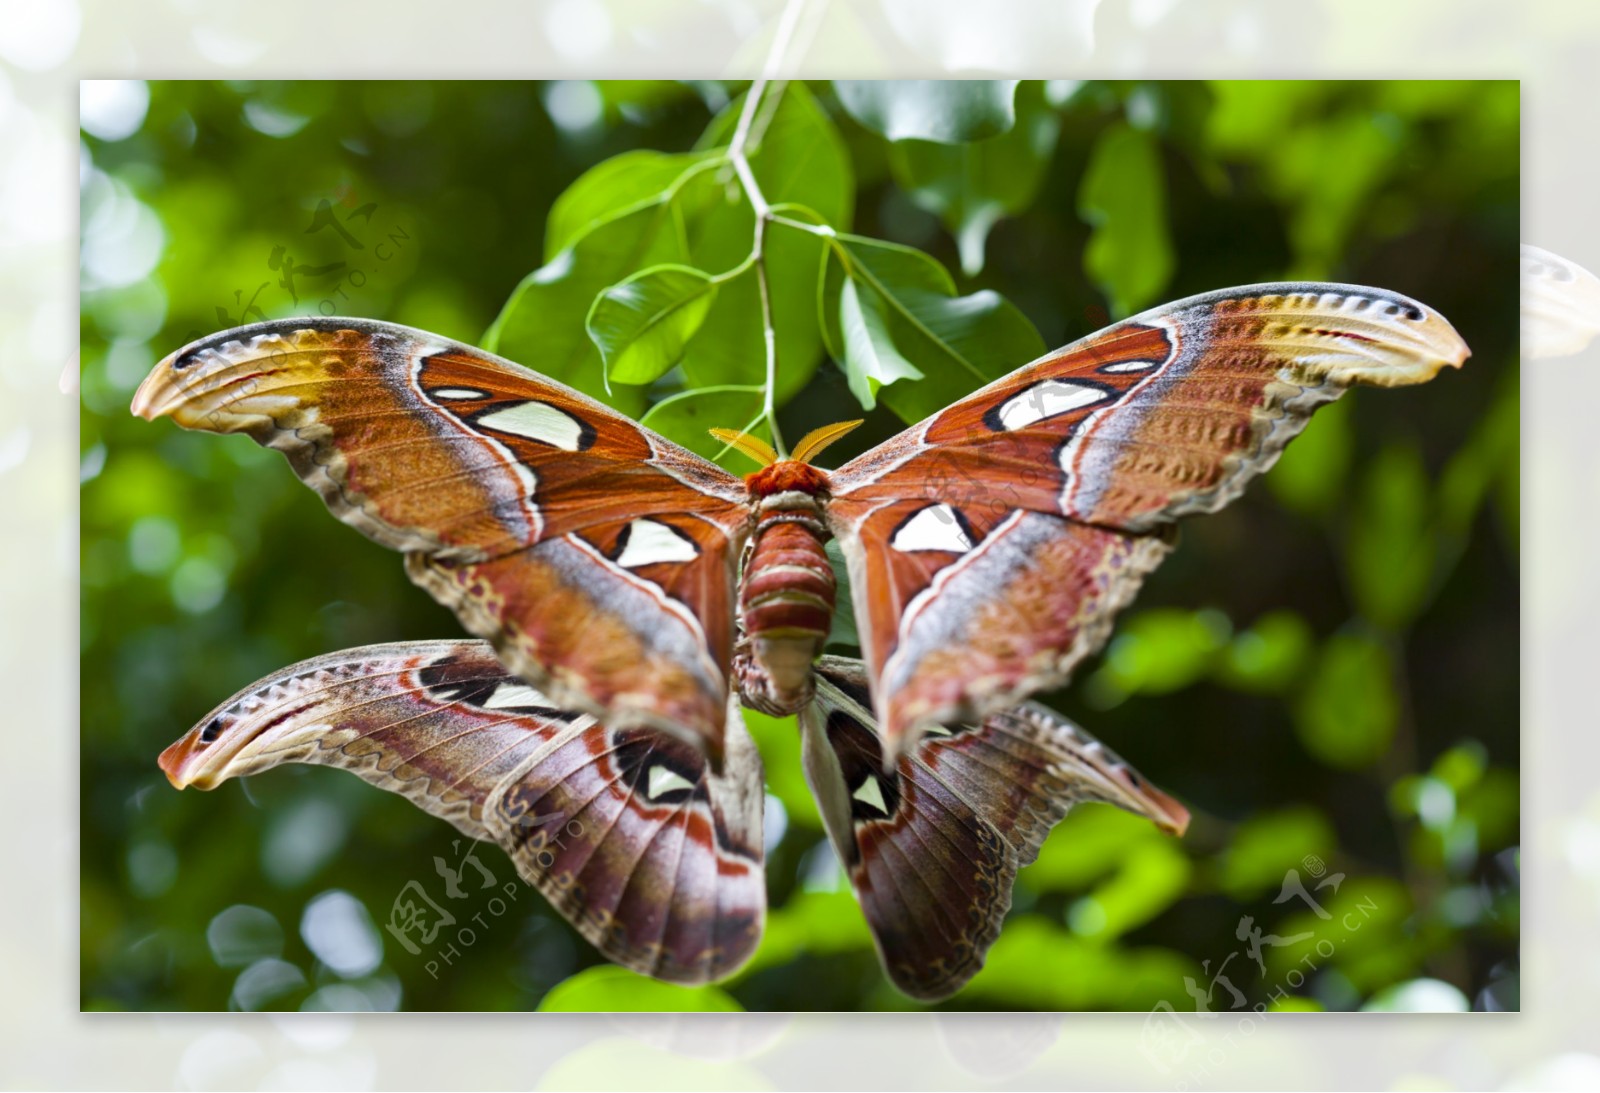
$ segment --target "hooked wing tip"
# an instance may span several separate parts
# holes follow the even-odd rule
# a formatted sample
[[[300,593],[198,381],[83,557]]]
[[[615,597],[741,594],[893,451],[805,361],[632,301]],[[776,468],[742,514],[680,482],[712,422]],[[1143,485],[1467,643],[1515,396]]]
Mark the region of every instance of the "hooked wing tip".
[[[172,397],[170,357],[158,363],[137,389],[130,407],[133,415],[152,421],[171,412],[177,402]]]
[[[1142,792],[1150,808],[1149,812],[1150,818],[1162,832],[1181,838],[1186,832],[1191,819],[1189,811],[1175,798],[1145,782]]]
[[[181,791],[190,784],[186,768],[193,752],[192,739],[194,732],[187,734],[163,750],[158,759],[158,765],[174,788]]]

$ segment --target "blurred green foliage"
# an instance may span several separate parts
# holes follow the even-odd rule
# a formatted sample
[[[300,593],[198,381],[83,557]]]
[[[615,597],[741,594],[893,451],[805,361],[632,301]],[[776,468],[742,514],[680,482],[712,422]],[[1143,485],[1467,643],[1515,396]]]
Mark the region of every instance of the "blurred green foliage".
[[[1356,393],[1321,413],[1261,486],[1221,514],[1198,521],[1073,687],[1049,698],[1186,803],[1196,818],[1181,842],[1104,805],[1073,811],[1018,880],[1013,912],[982,973],[947,1008],[1232,1008],[1235,997],[1280,1009],[1515,1008],[1518,912],[1517,361],[1518,100],[1515,83],[1032,83],[955,86],[787,84],[758,110],[749,166],[782,221],[767,225],[766,258],[778,355],[775,402],[784,435],[862,413],[868,424],[838,447],[840,461],[1034,355],[1159,301],[1227,285],[1302,276],[1376,284],[1418,296],[1453,320],[1475,352],[1465,369],[1419,389]],[[767,767],[770,919],[756,959],[729,983],[688,993],[609,967],[535,896],[456,906],[458,925],[432,949],[412,954],[381,928],[409,882],[441,899],[434,860],[461,858],[450,828],[340,772],[292,767],[202,796],[171,792],[154,756],[234,690],[298,659],[356,644],[457,634],[455,619],[406,582],[398,559],[334,522],[271,452],[129,417],[131,392],[157,358],[197,335],[262,317],[339,313],[397,321],[481,344],[606,399],[711,457],[710,425],[760,428],[766,366],[759,289],[749,257],[755,222],[724,161],[746,87],[712,82],[554,83],[153,83],[143,123],[125,140],[83,137],[81,938],[83,1006],[93,1009],[912,1008],[886,982],[801,777],[793,723],[749,716]],[[515,878],[498,850],[478,850],[501,884]]]

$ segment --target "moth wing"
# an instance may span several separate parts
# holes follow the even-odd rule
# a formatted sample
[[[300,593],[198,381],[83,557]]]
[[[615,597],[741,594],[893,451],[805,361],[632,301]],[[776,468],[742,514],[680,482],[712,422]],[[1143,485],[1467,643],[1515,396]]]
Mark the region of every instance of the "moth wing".
[[[381,544],[407,553],[411,578],[456,612],[469,632],[492,641],[507,666],[567,707],[593,712],[611,724],[648,726],[681,733],[716,753],[720,746],[731,655],[734,571],[750,514],[741,483],[719,468],[573,389],[473,347],[397,325],[349,319],[292,319],[255,324],[203,338],[162,360],[139,388],[132,410],[147,418],[169,416],[186,429],[243,434],[284,453],[298,475],[321,495],[333,514]]]
[[[1225,289],[1158,307],[1045,355],[833,471],[827,517],[849,563],[858,626],[886,736],[898,749],[920,725],[977,718],[1068,680],[1075,665],[1105,640],[1113,618],[1165,553],[1170,525],[1182,516],[1218,510],[1271,465],[1316,408],[1355,384],[1396,386],[1423,382],[1468,356],[1467,347],[1440,314],[1387,290],[1340,284],[1284,283]]]
[[[763,796],[760,760],[736,710],[730,716],[726,763],[714,774],[703,751],[671,734],[644,728],[611,730],[584,713],[561,708],[503,667],[486,642],[404,642],[348,650],[294,665],[237,693],[162,754],[161,765],[174,785],[211,788],[225,780],[295,762],[341,767],[447,821],[472,838],[501,845],[521,875],[607,957],[640,973],[692,985],[724,977],[748,960],[760,936],[765,912],[761,825]]]
[[[953,725],[930,732],[886,770],[882,742],[871,714],[865,665],[858,661],[826,656],[818,666],[816,699],[801,715],[803,764],[828,834],[857,895],[887,974],[900,990],[919,1000],[936,1001],[956,992],[980,969],[1008,911],[1017,870],[1034,860],[1049,830],[1078,802],[1093,800],[1113,803],[1180,835],[1188,823],[1187,811],[1077,726],[1036,703],[994,713],[977,725]]]

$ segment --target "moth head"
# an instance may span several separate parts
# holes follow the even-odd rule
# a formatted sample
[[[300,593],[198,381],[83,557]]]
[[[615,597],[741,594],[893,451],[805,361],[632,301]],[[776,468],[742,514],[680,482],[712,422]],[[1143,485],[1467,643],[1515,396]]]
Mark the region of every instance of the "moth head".
[[[160,767],[174,787],[180,790],[192,785],[200,789],[210,789],[227,777],[220,773],[243,744],[238,734],[230,733],[228,722],[224,714],[218,714],[196,726],[178,740],[162,751],[158,761]]]
[[[303,731],[310,727],[299,715],[310,711],[289,708],[286,714],[284,702],[263,702],[245,698],[219,708],[161,753],[157,763],[175,788],[212,789],[228,779],[255,772],[285,760],[298,743],[314,738]]]
[[[1127,764],[1119,761],[1106,773],[1111,792],[1103,799],[1138,815],[1145,816],[1166,833],[1182,837],[1191,819],[1188,810],[1174,798],[1147,781]]]
[[[745,477],[746,484],[753,496],[760,498],[785,493],[798,492],[815,496],[826,491],[828,483],[827,474],[810,463],[822,450],[863,423],[856,420],[821,427],[806,434],[789,457],[782,456],[767,442],[743,432],[717,428],[710,430],[711,435],[748,456],[760,465],[760,469]]]
[[[1111,804],[1148,819],[1166,833],[1182,837],[1190,821],[1190,813],[1181,803],[1151,783],[1112,751],[1073,725],[1072,774],[1081,785],[1081,797]]]

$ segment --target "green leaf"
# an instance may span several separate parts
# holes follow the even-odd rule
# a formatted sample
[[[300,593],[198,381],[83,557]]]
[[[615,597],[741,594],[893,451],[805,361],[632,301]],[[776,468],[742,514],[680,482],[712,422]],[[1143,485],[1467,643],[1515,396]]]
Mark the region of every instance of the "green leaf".
[[[1309,626],[1300,616],[1290,611],[1271,612],[1257,620],[1250,628],[1236,635],[1216,669],[1217,681],[1238,690],[1259,693],[1280,693],[1295,683],[1311,655],[1314,639]]]
[[[1454,796],[1452,788],[1430,775],[1406,774],[1390,785],[1387,796],[1391,811],[1397,816],[1408,819],[1415,819],[1430,810],[1429,796],[1433,794],[1436,801],[1447,802],[1452,817],[1454,810]],[[1437,812],[1438,806],[1432,808]]]
[[[715,178],[720,153],[702,151],[670,156],[652,152],[627,153],[605,161],[581,176],[556,200],[546,229],[546,264],[523,279],[483,338],[483,346],[575,387],[633,416],[645,405],[644,393],[628,386],[608,393],[600,351],[588,333],[586,320],[597,296],[647,266],[689,263],[688,225],[697,222],[723,193]]]
[[[1503,373],[1488,411],[1480,418],[1471,438],[1447,463],[1437,487],[1437,499],[1441,533],[1460,540],[1468,535],[1479,510],[1497,479],[1510,480],[1514,490],[1518,477],[1520,426],[1520,369],[1510,368]],[[1515,504],[1507,511],[1516,514]]]
[[[782,407],[811,381],[822,358],[822,346],[812,293],[826,251],[820,239],[795,237],[792,233],[769,232],[766,247],[777,356],[775,406]],[[700,333],[688,349],[683,363],[684,379],[690,387],[759,384],[765,383],[766,353],[759,287],[753,268],[720,285],[718,298]]]
[[[557,199],[550,210],[545,235],[545,259],[547,263],[597,227],[647,208],[669,202],[691,180],[715,167],[723,158],[719,151],[702,151],[671,155],[649,150],[635,150],[606,159],[580,176]]]
[[[816,218],[839,229],[849,226],[855,184],[845,146],[832,122],[801,83],[786,84],[768,125],[748,153],[753,175],[770,205],[803,206]],[[816,317],[815,291],[827,244],[815,235],[772,227],[764,238],[779,369],[774,401],[780,407],[810,381],[821,359],[822,345]],[[766,352],[758,281],[753,267],[720,285],[718,298],[683,360],[684,377],[690,387],[764,384]],[[707,271],[724,272],[738,268],[751,253],[754,229],[753,211],[730,178],[700,219],[687,225],[689,263]],[[743,97],[733,101],[709,126],[700,143],[703,148],[719,148],[731,138]]]
[[[789,822],[814,831],[822,831],[822,823],[815,799],[805,778],[801,762],[798,725],[794,716],[777,718],[749,708],[740,712],[762,759],[767,790],[779,799],[783,805]]]
[[[1122,122],[1106,128],[1095,142],[1078,194],[1079,215],[1092,229],[1084,260],[1085,272],[1108,297],[1115,317],[1127,317],[1152,303],[1166,286],[1174,269],[1174,257],[1167,224],[1163,165],[1156,137]]]
[[[845,359],[841,311],[843,278],[854,280],[883,300],[889,336],[898,355],[924,373],[922,381],[896,383],[879,391],[881,401],[907,422],[916,422],[1044,353],[1043,339],[1025,316],[1003,296],[987,290],[956,297],[954,283],[942,264],[918,250],[860,236],[841,234],[836,237],[844,260],[830,263],[823,292],[824,322],[835,357]]]
[[[765,421],[759,421],[763,405],[763,388],[756,386],[720,386],[693,389],[676,394],[654,405],[641,419],[641,423],[664,436],[735,473],[742,473],[753,469],[749,459],[710,435],[709,430],[714,427],[746,430],[770,442],[770,436]]]
[[[1060,116],[1044,102],[1042,83],[1027,80],[1016,95],[1017,124],[1003,134],[985,140],[953,144],[919,140],[905,140],[891,146],[890,161],[896,182],[920,206],[938,216],[957,241],[964,273],[974,276],[983,269],[986,237],[999,219],[1023,212],[1033,203],[1051,158],[1060,126]]]
[[[1472,823],[1476,830],[1479,843],[1484,849],[1493,852],[1514,844],[1517,839],[1521,800],[1516,771],[1495,767],[1489,769],[1478,782],[1458,794],[1458,816],[1460,820]]]
[[[1000,134],[1010,129],[1015,121],[1014,101],[1018,80],[931,80],[853,81],[835,80],[832,85],[846,111],[859,123],[892,141],[916,139],[949,143],[979,140]]]
[[[993,1005],[1051,1010],[1149,1010],[1182,988],[1185,976],[1201,981],[1202,972],[1194,960],[1164,949],[1108,945],[1072,934],[1042,914],[1012,914],[990,952],[984,966],[959,998],[965,1003],[986,999]]]
[[[1018,881],[1037,891],[1056,891],[1082,888],[1114,870],[1144,843],[1165,838],[1148,820],[1109,806],[1090,805],[1086,807],[1075,807],[1047,836],[1036,861],[1021,873]]]
[[[841,290],[840,313],[845,348],[844,367],[850,389],[865,410],[875,408],[877,390],[900,379],[922,379],[923,373],[899,354],[890,336],[881,298],[869,288],[858,288],[854,280],[844,279]]]
[[[680,361],[688,341],[697,333],[716,296],[717,285],[706,273],[682,265],[662,265],[643,270],[604,290],[596,298],[587,317],[587,331],[599,349],[611,381],[627,384],[649,384],[664,374]]]
[[[637,414],[645,404],[642,391],[624,387],[613,395],[606,393],[601,353],[589,335],[585,321],[596,295],[642,267],[683,260],[681,239],[667,228],[672,221],[667,205],[654,205],[597,226],[573,246],[523,279],[483,338],[483,346],[551,378],[570,385],[629,414]]]
[[[1080,936],[1106,941],[1116,938],[1155,917],[1183,895],[1190,873],[1190,862],[1172,839],[1146,840],[1135,847],[1120,861],[1116,873],[1071,907],[1068,913],[1069,926]]]
[[[873,940],[854,894],[846,888],[834,891],[802,891],[793,896],[782,906],[770,910],[761,943],[749,962],[738,974],[742,977],[759,969],[790,963],[803,954],[828,954],[872,951]]]
[[[1129,97],[1139,97],[1148,107],[1148,123],[1140,126],[1158,134],[1167,146],[1181,152],[1212,195],[1219,200],[1230,200],[1230,177],[1214,155],[1207,139],[1210,119],[1216,105],[1216,95],[1207,81],[1185,80],[1139,81]],[[1125,107],[1133,117],[1132,103]]]
[[[1414,904],[1405,886],[1390,877],[1349,875],[1337,886],[1317,888],[1302,872],[1301,877],[1308,894],[1330,917],[1322,918],[1295,897],[1281,907],[1297,909],[1277,920],[1260,922],[1258,926],[1285,939],[1285,943],[1262,949],[1267,967],[1266,981],[1283,983],[1291,967],[1305,969],[1306,960],[1337,967],[1356,989],[1364,992],[1416,973],[1424,954],[1420,939],[1410,920]],[[1336,950],[1331,957],[1325,956],[1327,942]]]
[[[1301,742],[1311,754],[1326,765],[1350,770],[1369,765],[1388,751],[1399,716],[1399,701],[1394,688],[1394,667],[1386,646],[1361,633],[1340,633],[1329,639],[1295,712],[1295,726]]]
[[[1325,1012],[1325,1007],[1318,1000],[1291,995],[1284,995],[1269,999],[1266,1012],[1284,1013],[1291,1012]]]
[[[657,79],[613,79],[593,81],[607,109],[608,117],[614,116],[633,124],[645,124],[682,102],[698,98],[696,91],[689,81]]]
[[[1396,167],[1407,160],[1407,148],[1402,129],[1376,112],[1350,112],[1315,124],[1295,126],[1282,135],[1266,165],[1269,190],[1293,205],[1286,228],[1297,260],[1289,275],[1295,278],[1324,279],[1333,273],[1344,259],[1349,238],[1357,231],[1364,213]]]
[[[1354,451],[1354,438],[1350,421],[1354,398],[1343,398],[1320,408],[1266,476],[1266,484],[1284,505],[1303,514],[1325,518],[1332,515],[1342,495]]]
[[[827,643],[831,647],[836,645],[859,648],[861,643],[854,613],[854,604],[850,577],[841,547],[836,539],[830,538],[825,548],[836,582],[836,602]]]
[[[742,1007],[726,992],[715,986],[689,988],[654,980],[617,966],[603,965],[584,969],[555,986],[541,1000],[538,1009],[544,1012],[743,1012]]]
[[[1221,80],[1208,84],[1216,102],[1207,123],[1207,142],[1221,153],[1238,158],[1258,158],[1269,161],[1273,150],[1281,145],[1286,133],[1292,130],[1300,119],[1318,110],[1323,100],[1336,93],[1335,85],[1322,80]]]
[[[1195,612],[1174,608],[1146,610],[1129,618],[1111,644],[1102,668],[1096,673],[1098,688],[1109,688],[1124,695],[1169,693],[1186,687],[1205,677],[1231,637],[1231,624],[1227,617],[1214,609]]]
[[[1436,559],[1436,548],[1430,525],[1430,483],[1419,452],[1411,445],[1393,445],[1380,452],[1368,466],[1357,493],[1354,515],[1347,528],[1345,558],[1351,589],[1361,613],[1372,622],[1391,630],[1402,629],[1418,615],[1429,597]]]
[[[1459,794],[1477,784],[1487,770],[1488,750],[1477,740],[1466,740],[1445,751],[1432,763],[1431,774]]]
[[[1220,887],[1233,899],[1240,902],[1250,901],[1279,888],[1287,871],[1298,867],[1308,854],[1330,859],[1337,845],[1332,827],[1323,813],[1307,806],[1258,813],[1241,824],[1218,862]]]

